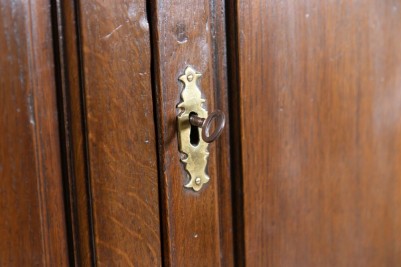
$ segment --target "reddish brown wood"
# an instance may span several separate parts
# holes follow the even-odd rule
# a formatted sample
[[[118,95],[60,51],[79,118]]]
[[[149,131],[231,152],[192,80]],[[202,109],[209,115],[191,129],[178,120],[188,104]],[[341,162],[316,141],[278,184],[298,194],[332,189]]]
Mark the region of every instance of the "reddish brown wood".
[[[67,240],[64,210],[57,116],[51,28],[50,8],[47,1],[0,1],[0,71],[1,75],[0,92],[0,229],[0,266],[68,266]]]
[[[66,203],[68,208],[67,217],[67,222],[69,226],[69,237],[72,253],[70,253],[74,262],[75,266],[90,266],[94,264],[94,259],[92,226],[92,222],[90,204],[90,188],[88,187],[86,142],[85,137],[85,130],[83,116],[83,102],[80,76],[81,64],[78,30],[77,14],[77,7],[74,1],[57,1],[53,7],[55,10],[53,18],[54,28],[56,73],[60,95],[60,114],[62,149],[64,164],[64,171],[68,181],[64,189],[68,197]]]
[[[145,0],[125,1],[104,1],[84,0],[79,2],[79,14],[80,48],[82,52],[84,102],[87,137],[88,163],[95,249],[95,263],[99,265],[154,266],[161,265],[161,254],[156,149],[152,97],[150,62],[151,61],[149,28],[146,13]]]
[[[261,1],[239,0],[236,9],[238,18],[237,31],[238,59],[236,67],[239,75],[238,93],[241,129],[242,167],[244,211],[245,263],[249,266],[401,266],[401,119],[401,2],[396,0],[340,1]]]
[[[180,101],[180,94],[182,86],[178,79],[188,64],[203,74],[200,84],[209,111],[219,108],[227,112],[227,95],[225,69],[225,49],[224,10],[222,1],[151,1],[152,11],[153,42],[155,61],[154,65],[158,114],[158,123],[160,168],[163,208],[163,220],[164,262],[166,266],[231,266],[233,262],[232,257],[231,188],[229,167],[229,150],[228,127],[220,140],[210,145],[210,152],[208,170],[211,181],[198,193],[183,187],[188,180],[184,167],[180,160],[180,154],[178,150],[176,117],[178,112],[176,106]]]

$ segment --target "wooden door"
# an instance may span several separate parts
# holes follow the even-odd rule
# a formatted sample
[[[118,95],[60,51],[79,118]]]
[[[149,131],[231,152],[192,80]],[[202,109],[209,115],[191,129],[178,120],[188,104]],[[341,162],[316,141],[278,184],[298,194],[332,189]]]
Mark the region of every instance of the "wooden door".
[[[229,6],[230,34],[229,44],[233,102],[232,126],[236,139],[235,156],[242,165],[233,165],[237,191],[242,192],[242,213],[236,223],[242,231],[239,235],[241,241],[237,247],[239,264],[250,266],[401,266],[401,30],[401,0],[336,1],[307,0],[303,1],[239,0]]]
[[[185,1],[161,0],[120,0],[30,1],[0,1],[0,86],[0,266],[13,266],[401,266],[401,66],[401,0],[331,1],[225,0]],[[183,86],[179,79],[189,65],[203,75],[198,84],[207,111],[222,110],[227,118],[225,130],[218,140],[210,144],[207,172],[211,180],[198,192],[184,186],[189,179],[179,148],[177,119]]]
[[[23,3],[18,1],[0,2],[2,16],[0,37],[1,53],[1,116],[0,135],[1,213],[0,263],[9,266],[101,266],[233,266],[233,240],[232,235],[229,124],[218,141],[210,145],[207,169],[211,181],[199,192],[183,187],[189,180],[178,149],[176,120],[182,85],[178,78],[189,65],[203,74],[200,85],[209,113],[218,108],[228,114],[226,69],[224,1],[156,1],[136,0],[100,1],[96,0],[35,2],[31,0]]]
[[[225,46],[224,1],[189,1],[182,3],[175,1],[104,1],[84,0],[80,1],[59,1],[55,6],[55,37],[62,124],[62,145],[65,156],[65,174],[68,181],[67,196],[67,214],[70,221],[70,247],[75,265],[140,266],[231,266],[233,262],[229,136],[228,127],[218,141],[210,145],[210,154],[207,168],[211,180],[199,193],[183,186],[189,181],[178,149],[176,116],[180,113],[176,107],[180,100],[182,85],[178,78],[189,65],[204,75],[199,85],[209,110],[219,109],[228,114]]]

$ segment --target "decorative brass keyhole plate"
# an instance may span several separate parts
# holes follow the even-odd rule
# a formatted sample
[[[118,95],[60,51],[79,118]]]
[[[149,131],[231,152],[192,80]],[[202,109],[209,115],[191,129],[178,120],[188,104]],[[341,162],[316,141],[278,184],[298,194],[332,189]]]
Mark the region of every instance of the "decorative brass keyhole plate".
[[[183,82],[184,87],[181,93],[182,102],[181,102],[176,106],[181,109],[178,118],[178,126],[179,148],[180,152],[184,154],[181,160],[184,164],[190,180],[184,187],[191,188],[195,191],[199,191],[204,184],[208,182],[210,178],[206,173],[206,169],[209,152],[208,151],[208,144],[202,138],[198,138],[196,144],[191,144],[191,131],[198,130],[198,137],[201,136],[201,128],[196,127],[191,129],[191,125],[189,119],[190,114],[195,114],[200,117],[205,118],[208,116],[208,112],[201,106],[206,100],[201,98],[201,92],[197,84],[197,81],[201,74],[195,71],[192,67],[188,66],[185,70],[184,74],[179,77],[179,80]]]

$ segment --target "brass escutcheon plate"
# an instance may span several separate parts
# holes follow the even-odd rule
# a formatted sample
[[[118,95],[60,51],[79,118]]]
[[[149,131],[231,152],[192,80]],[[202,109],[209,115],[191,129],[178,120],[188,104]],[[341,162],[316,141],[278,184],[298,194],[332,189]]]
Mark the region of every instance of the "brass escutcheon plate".
[[[182,102],[181,102],[176,106],[181,109],[177,117],[178,119],[178,133],[179,149],[183,156],[181,160],[184,164],[190,180],[184,187],[191,188],[195,191],[199,191],[204,184],[208,182],[210,178],[206,173],[206,169],[209,152],[208,151],[208,144],[201,137],[196,145],[191,144],[190,133],[191,135],[191,126],[189,120],[190,113],[195,113],[200,117],[205,118],[208,116],[208,112],[202,106],[205,101],[201,96],[201,92],[197,84],[198,79],[201,77],[201,73],[196,72],[192,67],[188,66],[185,70],[183,75],[178,78],[184,85],[181,95]],[[192,128],[192,131],[197,130],[199,138],[201,136],[201,128],[195,127],[197,128]]]

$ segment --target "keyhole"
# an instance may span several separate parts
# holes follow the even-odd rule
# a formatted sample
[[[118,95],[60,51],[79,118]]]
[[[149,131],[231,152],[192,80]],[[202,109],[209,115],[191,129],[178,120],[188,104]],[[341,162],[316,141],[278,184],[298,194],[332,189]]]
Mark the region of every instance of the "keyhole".
[[[198,127],[191,125],[190,134],[190,142],[192,145],[196,147],[199,143],[200,142],[199,129]],[[193,112],[191,112],[189,116],[198,115],[197,113]]]

